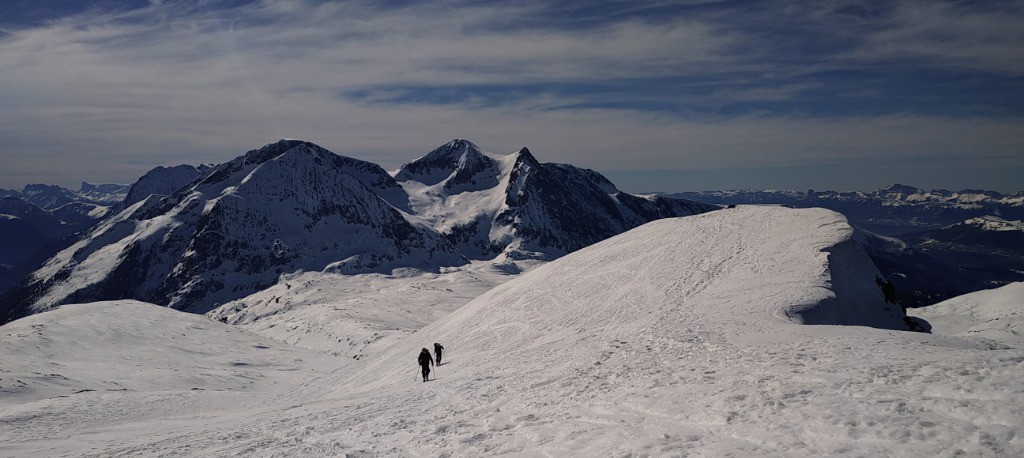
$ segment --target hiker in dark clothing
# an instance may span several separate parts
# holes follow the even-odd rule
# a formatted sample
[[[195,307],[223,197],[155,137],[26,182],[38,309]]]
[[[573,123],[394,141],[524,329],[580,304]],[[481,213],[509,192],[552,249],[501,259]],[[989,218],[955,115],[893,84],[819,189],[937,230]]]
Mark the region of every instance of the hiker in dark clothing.
[[[422,371],[423,381],[426,382],[429,380],[430,366],[434,363],[432,358],[428,349],[424,348],[423,347],[418,357],[418,362],[421,367]]]
[[[434,351],[435,355],[436,363],[439,367],[442,363],[442,353],[444,348],[441,344],[437,343],[434,343]]]

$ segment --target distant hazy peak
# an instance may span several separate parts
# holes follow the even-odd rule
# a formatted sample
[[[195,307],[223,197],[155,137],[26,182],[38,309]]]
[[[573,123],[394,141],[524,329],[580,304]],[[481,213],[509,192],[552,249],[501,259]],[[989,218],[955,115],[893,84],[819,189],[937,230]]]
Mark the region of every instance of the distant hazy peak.
[[[922,190],[912,186],[896,183],[884,188],[878,191],[881,193],[887,193],[910,194],[915,194],[925,192]]]

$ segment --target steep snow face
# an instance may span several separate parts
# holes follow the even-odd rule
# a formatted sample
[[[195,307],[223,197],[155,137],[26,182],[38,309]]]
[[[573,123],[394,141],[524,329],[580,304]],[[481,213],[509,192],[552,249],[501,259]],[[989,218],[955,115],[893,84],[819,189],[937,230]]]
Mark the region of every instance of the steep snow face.
[[[400,168],[394,176],[410,195],[412,212],[437,229],[473,259],[490,259],[500,255],[517,259],[530,258],[552,259],[658,218],[690,215],[712,210],[716,207],[683,200],[652,196],[638,197],[620,192],[604,177],[593,171],[562,164],[542,164],[525,148],[512,155],[501,156],[483,152],[471,142],[457,139]]]
[[[184,187],[211,168],[211,166],[203,165],[199,166],[185,165],[179,165],[172,167],[157,167],[149,171],[131,186],[122,202],[123,207],[130,206],[152,195],[166,196]]]
[[[928,321],[931,325],[933,334],[953,336],[978,341],[986,345],[996,348],[1009,346],[1013,348],[1024,349],[1024,282],[1016,282],[995,289],[980,291],[950,299],[931,306],[914,310],[912,314]]]
[[[107,220],[86,239],[59,254],[34,275],[36,281],[27,294],[30,312],[45,310],[63,303],[129,297],[201,313],[215,306],[274,284],[281,273],[325,268],[338,273],[387,272],[396,267],[413,267],[429,270],[467,262],[451,244],[430,229],[414,226],[369,187],[398,189],[380,168],[336,155],[313,144],[297,141],[280,141],[213,168],[188,186],[161,200],[151,197],[128,208],[117,217]]]

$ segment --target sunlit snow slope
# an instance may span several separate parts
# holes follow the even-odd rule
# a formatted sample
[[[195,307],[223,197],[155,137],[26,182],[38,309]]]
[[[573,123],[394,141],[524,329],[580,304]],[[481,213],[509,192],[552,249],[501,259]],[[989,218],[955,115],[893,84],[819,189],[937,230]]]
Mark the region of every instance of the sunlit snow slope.
[[[1014,400],[1024,395],[1019,382],[1024,354],[1017,350],[995,351],[967,342],[911,332],[836,324],[901,327],[901,313],[886,306],[874,281],[875,269],[851,240],[852,232],[842,216],[827,210],[744,207],[692,217],[658,221],[566,256],[495,289],[402,342],[335,391],[341,399],[358,399],[367,410],[336,426],[345,432],[325,435],[374,451],[472,455],[484,453],[571,454],[587,456],[627,453],[781,454],[806,456],[956,453],[999,455],[1019,454],[1024,411]],[[415,350],[436,341],[446,344],[449,362],[439,368],[437,381],[427,385],[415,381]],[[316,414],[291,419],[298,426]]]
[[[137,392],[205,390],[242,391],[302,380],[308,369],[331,359],[204,318],[137,301],[126,300],[70,305],[44,314],[34,315],[0,327],[0,406],[25,403],[43,399],[72,396],[88,392]]]
[[[928,321],[936,334],[949,335],[974,340],[995,346],[1006,345],[1024,349],[1024,282],[1016,282],[995,289],[980,291],[956,297],[928,307],[914,310],[912,314]]]
[[[325,455],[478,456],[507,453],[532,456],[683,455],[1022,456],[1024,350],[988,345],[956,337],[901,331],[902,312],[886,306],[874,281],[875,269],[852,238],[852,230],[841,215],[821,209],[796,210],[776,207],[741,207],[690,217],[656,221],[543,265],[480,296],[457,311],[398,341],[379,356],[331,370],[281,391],[276,404],[224,406],[208,419],[180,422],[180,412],[165,404],[102,427],[89,424],[92,417],[115,418],[114,412],[139,408],[141,401],[112,391],[103,399],[20,406],[17,414],[0,414],[0,432],[9,440],[0,446],[0,454],[35,455],[87,454],[250,455],[306,456]],[[446,345],[445,361],[429,383],[420,382],[415,362],[417,352],[437,341]],[[183,402],[204,393],[177,392]],[[89,444],[87,449],[73,447],[75,440]]]

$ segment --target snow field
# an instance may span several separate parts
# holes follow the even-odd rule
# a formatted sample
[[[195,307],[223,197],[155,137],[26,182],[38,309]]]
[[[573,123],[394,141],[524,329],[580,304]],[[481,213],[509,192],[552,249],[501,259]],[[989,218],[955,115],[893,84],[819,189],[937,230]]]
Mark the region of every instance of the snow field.
[[[283,357],[311,354],[295,347],[268,360],[250,360],[260,382],[235,392],[233,374],[224,366],[242,355],[262,355],[244,341],[268,341],[236,329],[238,343],[194,342],[170,353],[182,366],[188,349],[213,380],[232,391],[168,389],[156,381],[152,391],[92,392],[20,403],[0,415],[0,434],[9,439],[0,446],[0,455],[187,455],[306,456],[333,455],[474,456],[486,455],[823,456],[1022,456],[1024,349],[1007,344],[997,346],[956,335],[928,335],[890,329],[901,322],[874,284],[874,268],[849,242],[854,233],[839,214],[819,209],[795,210],[776,207],[741,207],[692,217],[657,221],[544,265],[492,289],[457,310],[358,362],[347,358],[285,365]],[[429,383],[419,382],[416,353],[435,342],[446,345],[445,360]],[[139,348],[111,349],[121,363],[156,350],[140,344]],[[45,360],[39,348],[18,349],[29,371]],[[31,317],[48,323],[75,306]],[[284,367],[297,367],[296,376],[284,386]],[[107,314],[116,329],[127,314]],[[81,345],[91,345],[91,331],[82,330]],[[72,348],[65,340],[45,348]],[[219,323],[208,323],[204,332],[220,330]],[[111,371],[97,372],[99,384]],[[12,353],[4,348],[2,365]]]
[[[928,321],[936,334],[959,337],[997,348],[1007,346],[1019,349],[1024,348],[1024,282],[1016,282],[997,288],[959,296],[925,308],[912,310],[910,314]]]
[[[490,261],[475,261],[464,266],[443,269],[440,273],[426,272],[413,269],[397,269],[391,275],[379,274],[341,275],[324,272],[306,272],[284,276],[276,285],[254,294],[228,303],[208,313],[210,318],[240,327],[257,334],[301,347],[349,359],[365,360],[379,354],[383,349],[426,325],[443,317],[497,285],[514,278],[516,274],[539,265],[539,261],[507,261],[500,258]]]

